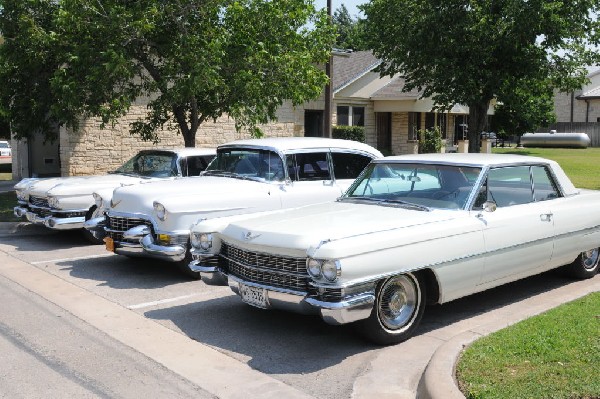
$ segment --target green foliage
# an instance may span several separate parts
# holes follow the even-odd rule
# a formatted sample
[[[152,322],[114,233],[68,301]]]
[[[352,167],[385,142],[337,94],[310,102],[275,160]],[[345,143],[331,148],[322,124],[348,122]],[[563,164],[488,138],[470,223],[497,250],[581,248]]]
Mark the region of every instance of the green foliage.
[[[431,129],[421,130],[417,132],[419,140],[418,147],[418,152],[422,154],[423,153],[439,153],[442,147],[442,137],[440,129],[437,127]]]
[[[7,45],[22,33],[22,29],[15,21],[30,18],[43,5],[48,9],[47,18],[39,23],[42,38],[41,53],[51,56],[50,64],[36,53],[31,55],[32,60],[47,65],[48,73],[38,79],[44,84],[51,96],[37,98],[51,118],[61,124],[76,126],[79,117],[99,116],[104,124],[114,122],[128,111],[139,98],[148,98],[148,116],[131,124],[131,131],[146,140],[159,141],[157,130],[174,126],[180,130],[187,146],[194,146],[196,130],[204,122],[227,114],[235,120],[236,127],[259,134],[258,126],[276,118],[276,110],[286,99],[296,105],[319,96],[327,80],[326,73],[318,66],[328,59],[334,37],[333,28],[324,11],[317,12],[310,0],[175,0],[171,1],[85,0],[27,0],[28,7],[19,7],[20,0],[0,0],[2,8],[2,31],[10,24],[16,25],[7,41]],[[10,100],[19,92],[32,96],[24,82],[12,82],[5,74],[1,82],[10,87],[12,94],[3,101],[3,108],[10,111],[12,120],[24,119],[27,108],[15,109]],[[19,62],[17,49],[12,49],[0,61],[13,63],[17,72],[24,70],[25,63]],[[26,35],[21,39],[23,48],[28,48],[37,36]],[[9,13],[8,8],[15,9],[19,13]]]
[[[57,99],[50,87],[50,81],[55,71],[62,61],[60,56],[61,50],[60,42],[57,38],[54,18],[58,9],[57,1],[48,0],[0,0],[0,30],[4,38],[4,43],[0,45],[0,113],[3,120],[10,123],[12,133],[17,138],[25,138],[40,130],[48,140],[56,140],[56,127],[59,123],[59,118],[50,111]]]
[[[335,46],[340,49],[347,49],[356,51],[367,50],[368,48],[364,40],[364,20],[352,17],[344,4],[340,4],[342,5],[334,11],[332,18],[333,25],[335,26],[337,34]]]
[[[536,121],[544,119],[547,110],[536,111],[537,100],[530,98],[551,96],[553,88],[564,90],[578,88],[585,81],[587,72],[584,66],[596,64],[600,59],[600,54],[587,44],[598,44],[600,20],[594,17],[600,10],[600,3],[596,0],[555,1],[489,0],[374,0],[360,7],[367,17],[365,29],[367,42],[374,50],[374,54],[384,60],[379,71],[385,75],[401,74],[406,80],[405,90],[423,89],[423,97],[431,97],[438,109],[447,111],[455,102],[469,106],[469,152],[479,152],[479,133],[485,129],[486,112],[491,101],[495,98],[509,109],[534,115]],[[533,88],[532,94],[524,96],[528,88]]]
[[[363,126],[349,126],[341,125],[339,126],[334,126],[332,130],[332,137],[337,139],[341,139],[352,140],[365,143],[365,132]]]
[[[600,383],[597,366],[600,362],[600,337],[598,333],[598,309],[600,309],[600,293],[592,293],[582,299],[566,304],[480,339],[465,351],[457,366],[457,378],[466,398],[596,398],[600,396]]]

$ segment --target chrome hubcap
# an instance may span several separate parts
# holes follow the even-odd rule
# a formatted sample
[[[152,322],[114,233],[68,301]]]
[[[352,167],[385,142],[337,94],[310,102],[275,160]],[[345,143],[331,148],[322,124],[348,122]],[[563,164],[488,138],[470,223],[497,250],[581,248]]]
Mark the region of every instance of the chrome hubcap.
[[[392,330],[399,330],[411,324],[419,304],[420,298],[420,293],[417,283],[412,276],[398,276],[387,281],[381,290],[379,300],[379,318],[385,328]]]
[[[581,255],[583,265],[586,270],[591,270],[595,268],[597,266],[600,254],[598,253],[600,252],[598,248],[595,249],[583,252]]]

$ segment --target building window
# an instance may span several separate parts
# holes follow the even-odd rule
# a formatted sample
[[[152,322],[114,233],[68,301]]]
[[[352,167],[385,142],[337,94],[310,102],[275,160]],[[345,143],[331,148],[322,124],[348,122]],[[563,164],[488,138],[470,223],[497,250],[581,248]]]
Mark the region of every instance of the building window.
[[[342,106],[337,106],[337,125],[342,126],[342,125],[349,126],[364,126],[365,112],[364,107]]]

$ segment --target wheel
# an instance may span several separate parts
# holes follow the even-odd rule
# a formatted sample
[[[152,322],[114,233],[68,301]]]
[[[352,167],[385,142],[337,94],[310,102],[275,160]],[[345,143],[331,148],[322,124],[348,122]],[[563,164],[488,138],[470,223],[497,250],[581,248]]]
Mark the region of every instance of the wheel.
[[[389,278],[381,282],[377,287],[374,307],[369,318],[357,323],[358,329],[366,338],[375,343],[385,345],[399,343],[411,337],[418,325],[423,315],[426,301],[425,285],[414,274],[408,273]]]
[[[582,252],[575,260],[574,262],[567,266],[567,270],[570,275],[576,278],[582,279],[586,279],[594,277],[598,273],[600,260],[600,248],[597,248]]]
[[[177,262],[177,266],[182,273],[194,280],[200,280],[201,276],[199,272],[192,271],[188,266],[192,259],[189,246],[188,244],[185,258],[181,261]]]
[[[91,231],[83,228],[85,238],[91,243],[97,245],[104,244],[103,239],[105,235],[103,231]],[[94,218],[102,216],[102,212],[95,205],[86,213],[85,220],[87,221]]]

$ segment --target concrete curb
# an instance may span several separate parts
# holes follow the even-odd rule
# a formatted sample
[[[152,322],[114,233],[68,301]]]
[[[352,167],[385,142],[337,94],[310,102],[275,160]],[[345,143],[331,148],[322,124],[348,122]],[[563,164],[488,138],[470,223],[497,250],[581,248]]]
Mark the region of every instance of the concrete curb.
[[[193,340],[183,334],[170,329],[147,318],[40,269],[0,251],[0,275],[1,275],[51,302],[117,340],[159,363],[219,398],[228,399],[258,398],[271,399],[287,398],[310,399],[311,396],[268,375],[262,373],[208,346]]]
[[[438,347],[427,365],[418,385],[416,397],[420,399],[464,399],[465,397],[459,389],[455,377],[455,366],[463,350],[478,339],[526,319],[537,315],[559,306],[564,303],[570,302],[585,296],[593,292],[600,291],[600,274],[591,279],[575,282],[527,299],[526,310],[512,312],[508,318],[498,318],[491,322],[463,332],[453,337]]]

